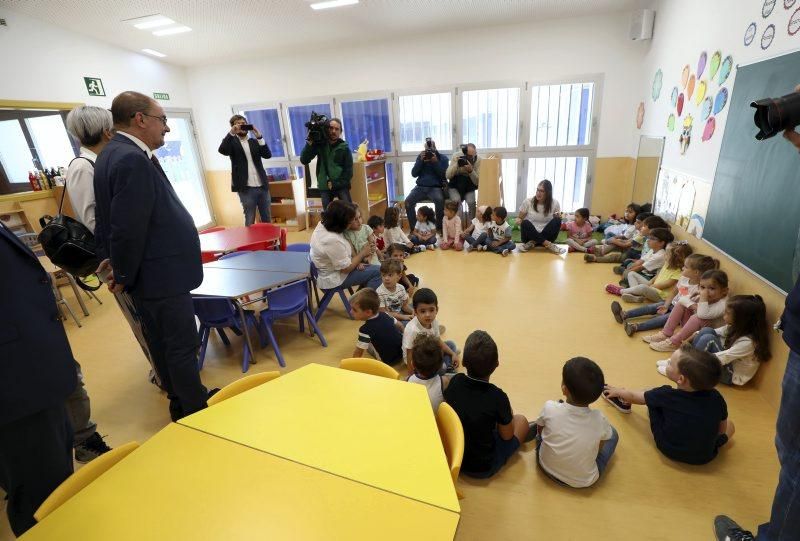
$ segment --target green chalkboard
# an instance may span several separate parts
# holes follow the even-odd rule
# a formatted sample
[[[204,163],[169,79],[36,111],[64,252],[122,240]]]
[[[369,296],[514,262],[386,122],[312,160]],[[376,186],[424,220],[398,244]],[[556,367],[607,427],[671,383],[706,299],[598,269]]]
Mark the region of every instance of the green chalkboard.
[[[768,97],[778,97],[791,93],[800,82],[800,51],[738,68],[732,94],[704,230],[703,238],[782,290],[789,291],[793,284],[793,269],[800,259],[796,254],[800,241],[800,153],[780,135],[764,141],[757,141],[754,136],[758,131],[753,121],[754,109],[749,106],[752,101]]]

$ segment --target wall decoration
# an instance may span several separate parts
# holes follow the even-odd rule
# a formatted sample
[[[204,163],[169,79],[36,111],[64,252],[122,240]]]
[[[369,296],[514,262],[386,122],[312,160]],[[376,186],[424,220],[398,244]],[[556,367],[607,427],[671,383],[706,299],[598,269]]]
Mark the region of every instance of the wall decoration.
[[[663,74],[661,69],[658,69],[655,74],[652,85],[652,97],[653,101],[657,101],[660,96],[663,80]]]
[[[684,89],[686,88],[688,82],[690,71],[689,65],[685,65],[682,71],[681,80],[681,88]]]
[[[752,22],[747,28],[744,37],[744,45],[749,46],[753,41],[755,37],[757,30],[757,26],[755,22]]]
[[[684,155],[689,146],[691,141],[691,135],[693,124],[693,117],[688,114],[683,123],[683,128],[680,136],[679,137],[680,153]]]
[[[694,98],[695,105],[699,105],[702,102],[706,95],[707,89],[707,85],[706,81],[701,81],[697,86],[695,93],[695,100]]]
[[[675,116],[674,114],[670,114],[667,121],[667,128],[670,132],[674,131],[675,125]]]
[[[721,62],[721,51],[716,51],[712,56],[710,61],[709,72],[709,79],[712,80],[715,78]]]
[[[678,97],[676,106],[677,110],[677,113],[679,117],[682,115],[684,104],[684,94],[680,93]]]
[[[658,176],[654,209],[655,213],[667,221],[685,229],[691,234],[701,238],[705,222],[711,190],[711,184],[702,179],[662,167]]]
[[[644,118],[645,108],[644,102],[640,102],[637,109],[636,121],[636,125],[637,129],[641,129],[643,122]]]
[[[723,87],[718,92],[714,101],[713,112],[715,115],[723,110],[728,100],[728,92],[727,88]]]
[[[715,129],[715,119],[716,118],[712,117],[707,120],[703,133],[702,137],[702,141],[706,141],[710,140],[714,133]]]
[[[713,102],[710,97],[706,97],[706,99],[702,101],[701,116],[704,121],[709,117],[712,111],[713,106]]]
[[[796,2],[796,0],[784,0],[784,7],[785,9],[789,9],[794,6],[794,5]]]
[[[691,98],[695,88],[696,79],[694,74],[690,75],[689,80],[687,84],[687,91],[686,96],[688,102]]]
[[[762,7],[762,17],[765,18],[769,17],[773,11],[776,4],[776,0],[764,0]]]
[[[696,76],[697,78],[701,77],[705,69],[707,61],[707,51],[701,52],[698,62]]]
[[[677,209],[680,198],[680,194],[682,186],[679,182],[678,175],[670,170],[662,167],[658,176],[654,209],[654,213],[660,216],[667,221],[674,223],[677,217]]]
[[[733,61],[732,56],[728,55],[723,61],[720,67],[718,80],[720,85],[724,84],[728,78],[731,72],[733,65]]]
[[[677,87],[673,87],[671,94],[671,102],[673,108],[677,105],[677,102],[679,91]]]
[[[800,8],[797,8],[791,16],[789,21],[787,30],[788,30],[789,35],[794,36],[800,29]]]
[[[770,24],[764,31],[761,38],[761,47],[764,51],[771,45],[774,38],[775,32],[775,24]]]

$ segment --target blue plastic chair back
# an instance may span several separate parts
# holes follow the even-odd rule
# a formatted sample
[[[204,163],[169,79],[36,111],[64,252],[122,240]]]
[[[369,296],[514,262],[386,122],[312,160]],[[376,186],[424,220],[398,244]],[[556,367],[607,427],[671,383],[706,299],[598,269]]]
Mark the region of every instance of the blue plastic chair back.
[[[290,244],[286,247],[286,251],[291,252],[301,252],[310,253],[310,244],[304,243],[294,243]]]
[[[238,314],[229,298],[199,298],[195,297],[193,300],[195,314],[198,318],[201,324],[205,324],[209,326],[219,326],[231,322],[235,325],[238,325]]]
[[[271,314],[274,319],[283,315],[293,315],[305,309],[308,305],[308,287],[307,282],[302,281],[287,285],[277,289],[271,290],[266,292],[266,299],[268,306],[266,312]]]

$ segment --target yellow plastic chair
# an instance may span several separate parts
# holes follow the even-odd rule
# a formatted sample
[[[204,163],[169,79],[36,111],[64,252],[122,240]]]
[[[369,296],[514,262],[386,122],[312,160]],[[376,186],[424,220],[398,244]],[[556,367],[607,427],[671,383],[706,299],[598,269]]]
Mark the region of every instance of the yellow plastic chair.
[[[439,407],[436,416],[437,425],[448,462],[457,496],[460,500],[464,497],[457,487],[457,482],[463,457],[464,449],[464,434],[461,422],[456,412],[449,404],[442,402]]]
[[[389,365],[377,360],[369,358],[348,358],[340,360],[340,368],[386,378],[398,380],[399,373]]]
[[[278,371],[270,371],[249,375],[239,379],[227,385],[207,400],[208,406],[212,406],[248,390],[277,378],[282,374]]]
[[[72,497],[140,446],[136,441],[125,444],[103,454],[91,461],[75,472],[59,485],[41,505],[34,514],[34,518],[39,522]]]

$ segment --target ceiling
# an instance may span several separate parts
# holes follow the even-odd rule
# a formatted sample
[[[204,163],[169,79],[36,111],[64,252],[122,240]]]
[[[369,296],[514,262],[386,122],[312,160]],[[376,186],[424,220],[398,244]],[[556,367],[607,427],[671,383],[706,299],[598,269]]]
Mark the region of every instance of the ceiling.
[[[310,10],[309,0],[0,0],[0,5],[63,28],[137,52],[146,47],[167,54],[166,62],[186,66],[196,66],[237,59],[306,52],[322,47],[367,46],[371,40],[383,40],[452,30],[463,24],[466,30],[475,25],[488,26],[529,21],[586,16],[637,9],[644,4],[644,0],[363,0],[357,5],[319,11]],[[192,28],[192,32],[161,37],[154,36],[148,31],[137,30],[123,20],[159,13]]]

